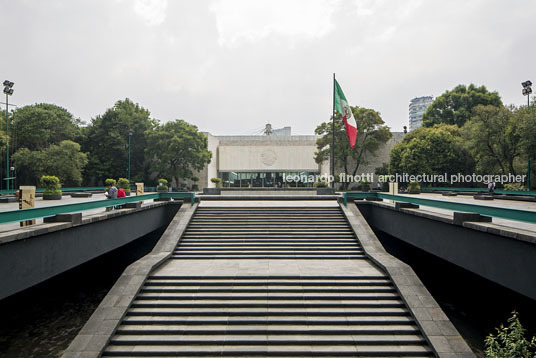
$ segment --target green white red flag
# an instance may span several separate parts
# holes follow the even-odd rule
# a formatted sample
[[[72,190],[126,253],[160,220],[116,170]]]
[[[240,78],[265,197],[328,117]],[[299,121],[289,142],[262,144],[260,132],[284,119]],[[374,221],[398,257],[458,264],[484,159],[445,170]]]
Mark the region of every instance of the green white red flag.
[[[356,122],[350,107],[346,98],[340,86],[335,79],[335,89],[334,100],[335,110],[342,115],[346,130],[349,142],[352,148],[354,148],[356,142],[357,136],[357,127]]]

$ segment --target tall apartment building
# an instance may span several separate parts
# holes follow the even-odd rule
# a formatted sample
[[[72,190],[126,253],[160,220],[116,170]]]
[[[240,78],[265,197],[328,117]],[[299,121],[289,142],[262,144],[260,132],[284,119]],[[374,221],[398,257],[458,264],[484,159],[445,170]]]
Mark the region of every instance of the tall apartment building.
[[[409,131],[422,127],[422,117],[428,106],[432,104],[433,100],[433,96],[425,96],[419,97],[414,98],[410,101],[409,108]]]

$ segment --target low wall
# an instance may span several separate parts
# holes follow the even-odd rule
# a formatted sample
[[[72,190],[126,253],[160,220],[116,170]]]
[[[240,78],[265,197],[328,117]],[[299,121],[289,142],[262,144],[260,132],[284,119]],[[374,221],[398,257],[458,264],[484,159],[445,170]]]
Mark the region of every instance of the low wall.
[[[429,212],[421,209],[396,209],[394,205],[378,202],[370,202],[356,201],[357,206],[371,227],[384,232],[412,245],[492,281],[524,295],[536,301],[536,233],[513,229],[489,223],[465,222],[461,225],[455,225],[451,215],[447,215]]]
[[[182,202],[161,202],[147,204],[137,209],[124,209],[97,214],[83,218],[81,224],[65,223],[54,223],[37,225],[5,233],[0,236],[0,300],[39,283],[135,240],[155,230],[167,226],[175,214],[179,209]]]

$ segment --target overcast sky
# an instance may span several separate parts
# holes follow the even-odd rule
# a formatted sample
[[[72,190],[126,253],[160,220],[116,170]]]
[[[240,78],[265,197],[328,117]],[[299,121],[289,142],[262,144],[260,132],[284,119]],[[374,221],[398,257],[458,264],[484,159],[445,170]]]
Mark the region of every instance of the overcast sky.
[[[525,104],[520,83],[528,79],[536,80],[536,49],[533,30],[536,12],[536,1],[506,0],[201,0],[63,0],[0,0],[0,28],[2,47],[0,59],[0,80],[8,79],[15,82],[14,94],[9,101],[20,106],[43,102],[60,105],[87,123],[120,99],[129,98],[151,111],[152,117],[164,122],[176,119],[184,119],[213,134],[253,134],[269,122],[276,128],[291,125],[294,134],[312,134],[318,124],[329,119],[332,109],[332,77],[334,72],[350,104],[376,109],[393,131],[400,131],[408,122],[408,104],[413,97],[428,95],[437,96],[459,84],[482,84],[499,93],[506,104]]]

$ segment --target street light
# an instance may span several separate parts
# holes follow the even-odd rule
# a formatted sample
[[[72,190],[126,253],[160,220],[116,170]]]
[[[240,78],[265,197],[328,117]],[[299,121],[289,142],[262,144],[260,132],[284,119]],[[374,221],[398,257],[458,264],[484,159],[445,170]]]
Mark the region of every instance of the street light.
[[[521,83],[521,84],[523,87],[522,94],[525,96],[527,96],[527,101],[529,107],[530,104],[530,95],[532,92],[531,85],[532,87],[532,82],[529,80],[526,81]]]
[[[532,92],[531,85],[532,87],[532,82],[529,80],[526,81],[521,83],[522,87],[523,87],[522,94],[527,97],[527,109],[529,108],[530,104],[530,95]],[[531,167],[531,163],[530,156],[528,160],[527,179],[527,183],[529,191],[530,191],[530,181]]]
[[[133,134],[132,130],[129,130],[129,134],[128,155],[128,178],[130,184],[131,170],[131,138]]]
[[[9,139],[8,134],[9,136],[8,127],[9,119],[8,108],[9,106],[8,101],[8,97],[13,94],[14,90],[13,89],[14,82],[9,81],[8,79],[3,82],[4,87],[3,91],[6,95],[6,176],[5,181],[6,179],[7,193],[9,194],[10,185],[10,180],[9,149]]]

